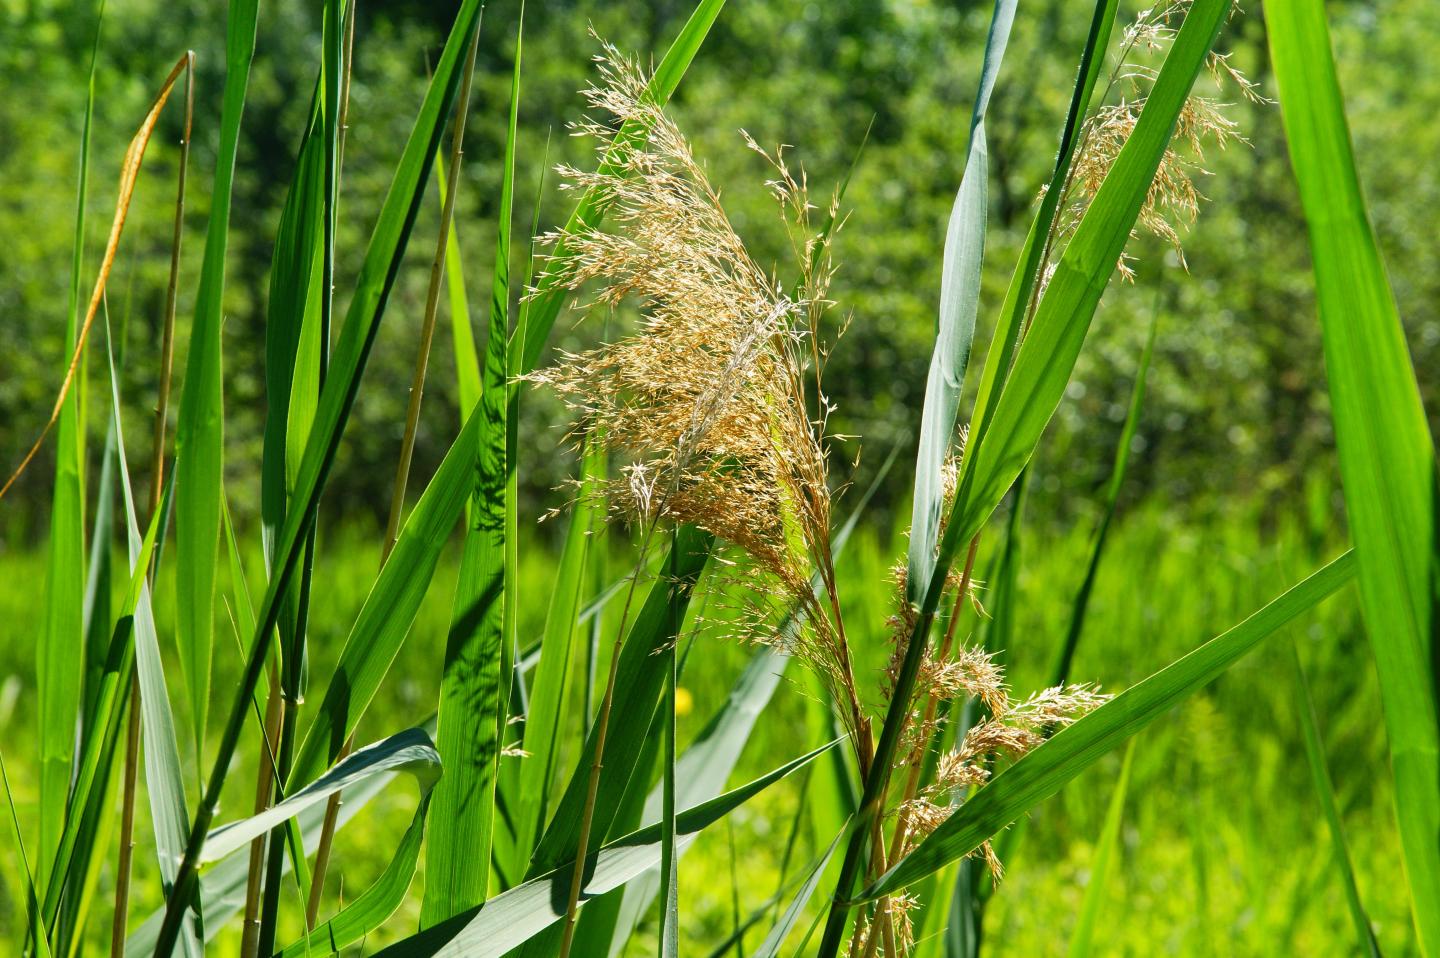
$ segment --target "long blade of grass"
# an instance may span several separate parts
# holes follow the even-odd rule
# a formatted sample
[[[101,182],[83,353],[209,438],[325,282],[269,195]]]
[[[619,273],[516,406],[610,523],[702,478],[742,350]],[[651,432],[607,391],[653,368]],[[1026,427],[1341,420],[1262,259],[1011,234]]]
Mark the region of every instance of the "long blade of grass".
[[[1107,702],[1060,732],[994,777],[912,851],[861,893],[861,901],[892,893],[961,858],[1064,786],[1070,780],[1197,690],[1206,686],[1263,640],[1335,592],[1356,574],[1355,554],[1346,552],[1234,627]]]
[[[263,666],[280,609],[279,601],[291,579],[318,506],[320,492],[332,466],[343,429],[359,387],[360,378],[393,287],[413,223],[423,199],[423,187],[443,133],[445,117],[458,85],[460,60],[480,5],[478,0],[466,0],[461,6],[375,225],[331,363],[288,513],[277,541],[275,568],[258,616],[258,624],[218,747],[213,768],[197,811],[186,853],[157,943],[159,954],[169,954],[183,904],[196,889],[196,859],[213,815]]]
[[[1095,931],[1105,896],[1111,864],[1118,844],[1136,740],[1132,738],[1126,749],[1122,764],[1090,869],[1080,916],[1071,938],[1068,952],[1069,958],[1087,958],[1091,954]]]
[[[1143,404],[1147,378],[1156,339],[1159,314],[1157,310],[1152,316],[1148,334],[1132,389],[1127,415],[1116,449],[1110,475],[1103,493],[1102,514],[1094,535],[1084,577],[1073,601],[1067,632],[1059,653],[1050,686],[1064,685],[1068,680],[1075,653],[1084,628],[1090,598],[1106,543],[1110,526],[1115,514]]]
[[[758,949],[750,958],[776,958],[786,938],[793,929],[819,884],[829,863],[846,832],[841,830],[812,868],[809,875],[787,907],[780,919],[771,929]]]
[[[84,710],[81,725],[81,752],[85,736],[104,735],[104,720],[96,714],[97,696],[104,676],[111,629],[114,622],[112,554],[116,489],[115,465],[116,441],[112,425],[106,431],[88,559],[84,613],[85,647]],[[85,926],[101,866],[109,858],[101,850],[109,848],[113,835],[114,816],[112,812],[114,754],[104,753],[97,779],[105,784],[82,809],[83,823],[75,846],[80,856],[75,865],[81,877],[77,890],[64,898],[54,940],[63,955],[74,954],[83,936],[74,933]]]
[[[1375,659],[1395,780],[1395,800],[1405,866],[1421,953],[1440,957],[1440,708],[1437,704],[1434,582],[1437,569],[1435,452],[1399,315],[1362,196],[1322,3],[1284,0],[1267,9],[1267,33],[1277,78],[1286,137],[1308,226],[1328,379],[1348,519],[1360,564],[1361,607]]]
[[[221,345],[222,306],[233,180],[249,74],[255,48],[258,0],[231,0],[226,31],[226,70],[220,122],[220,138],[211,193],[210,213],[176,430],[176,544],[177,634],[182,670],[189,693],[193,740],[198,763],[202,766],[209,693],[215,577],[219,545],[221,501],[223,486],[223,399]]]
[[[299,357],[307,302],[318,292],[322,234],[324,174],[324,145],[320,128],[323,120],[317,95],[297,156],[295,171],[277,227],[268,290],[265,351],[266,407],[261,474],[261,521],[267,559],[271,561],[284,520],[287,498],[304,444],[303,437],[290,437],[291,403]]]
[[[1360,952],[1372,958],[1380,958],[1381,953],[1369,918],[1361,899],[1333,784],[1328,767],[1324,746],[1308,682],[1296,645],[1292,641],[1290,651],[1295,687],[1296,711],[1299,716],[1306,755],[1316,790],[1334,847],[1335,868],[1340,877],[1348,908],[1357,933]]]
[[[562,735],[564,731],[574,644],[580,625],[580,601],[586,587],[591,543],[601,518],[591,496],[597,476],[603,468],[604,452],[592,443],[583,458],[579,491],[576,497],[553,584],[542,643],[526,717],[522,747],[529,757],[520,765],[519,800],[522,815],[516,849],[528,859],[548,819],[550,793],[555,780]]]
[[[504,489],[512,451],[507,449],[509,401],[509,259],[524,10],[517,33],[504,155],[494,278],[480,400],[476,414],[481,420],[468,513],[468,524],[442,678],[437,745],[450,773],[437,788],[435,817],[428,842],[425,895],[421,910],[421,927],[427,927],[485,900],[490,870],[496,782],[507,719],[506,619],[515,602],[514,567],[506,560],[511,543],[511,502]],[[457,145],[464,125],[463,102],[457,115]],[[432,295],[438,292],[440,264],[432,278]],[[458,171],[459,149],[452,156],[451,176]]]
[[[84,717],[81,724],[82,736],[89,734],[94,725],[94,707],[98,682],[104,668],[105,655],[113,622],[113,565],[111,558],[115,520],[116,481],[115,470],[116,441],[113,426],[107,426],[105,442],[102,453],[94,516],[88,554],[82,619],[85,638]]]
[[[79,837],[85,829],[84,816],[77,812],[96,800],[95,791],[103,785],[102,772],[108,756],[114,754],[127,711],[126,704],[134,668],[135,643],[132,638],[135,611],[145,584],[145,571],[155,550],[165,508],[152,516],[128,585],[121,601],[106,657],[106,665],[98,686],[95,714],[96,734],[87,738],[79,761],[69,800],[71,812],[67,814],[54,861],[55,865],[44,884],[42,919],[47,928],[53,922],[71,875],[80,872],[75,856],[87,854],[78,849]],[[163,501],[168,506],[173,488],[173,473]]]
[[[559,867],[544,873],[465,912],[379,952],[376,958],[417,958],[435,956],[450,958],[499,958],[565,918],[566,902],[574,862],[562,862]],[[661,827],[658,823],[606,844],[588,856],[583,900],[593,899],[656,867],[660,859]],[[763,790],[801,768],[836,744],[832,742],[714,799],[677,813],[675,821],[677,843],[689,844],[701,830],[719,820]]]
[[[955,435],[961,393],[969,359],[979,304],[988,202],[988,151],[984,120],[1006,48],[1016,8],[1016,0],[996,0],[984,53],[981,74],[970,121],[968,153],[948,224],[944,246],[937,334],[926,383],[916,463],[908,557],[907,594],[913,605],[922,601],[934,568],[948,460]]]
[[[465,541],[451,622],[441,696],[439,734],[440,747],[451,755],[455,781],[448,775],[437,798],[437,811],[429,847],[425,904],[422,909],[422,925],[431,925],[483,900],[489,873],[496,773],[506,720],[502,682],[509,678],[502,667],[504,580],[503,429],[497,437],[489,420],[480,430],[478,467],[467,471],[476,481],[470,500],[471,523]],[[496,389],[489,382],[474,418],[487,420],[486,405],[505,409],[504,382]],[[493,457],[494,447],[486,441],[486,433],[499,440],[502,450],[498,463]]]
[[[580,482],[554,583],[539,651],[541,662],[537,665],[522,731],[522,749],[531,756],[523,763],[502,768],[501,797],[519,796],[513,841],[499,851],[500,871],[507,875],[522,875],[548,821],[551,793],[557,775],[557,747],[565,722],[574,640],[585,618],[578,607],[584,595],[603,575],[604,555],[601,549],[592,557],[590,543],[604,519],[603,513],[591,496],[605,475],[607,456],[599,440],[592,436],[582,455]],[[593,670],[602,619],[596,616],[587,632],[591,641],[582,699],[582,736],[588,736],[595,685]],[[535,194],[524,288],[530,288],[536,268],[535,242],[547,163],[543,163]],[[529,301],[521,305],[520,324],[513,336],[509,357],[514,375],[521,372],[523,331],[529,328]],[[545,155],[548,161],[549,142],[547,137]],[[510,418],[518,424],[518,414]]]
[[[625,639],[616,678],[614,700],[617,714],[650,713],[658,700],[664,681],[665,663],[659,654],[674,638],[669,627],[672,616],[669,592],[676,591],[678,600],[686,602],[708,559],[713,538],[708,534],[686,526],[679,530],[671,579],[655,582]],[[588,792],[587,777],[596,739],[593,729],[554,815],[530,863],[528,877],[535,877],[572,862],[578,840],[580,814]],[[636,764],[639,742],[647,733],[647,722],[617,723],[606,742],[601,764],[603,773],[595,804],[593,834],[605,834]]]
[[[84,437],[80,416],[78,391],[72,391],[63,401],[59,414],[55,471],[51,497],[49,553],[47,557],[44,616],[36,651],[39,757],[39,839],[36,850],[39,883],[45,884],[65,823],[65,809],[75,755],[75,722],[81,703],[83,669],[75,669],[76,646],[83,641],[85,566],[83,451]],[[87,82],[86,103],[80,145],[69,298],[66,320],[65,352],[67,356],[81,346],[80,304],[91,132],[95,99],[95,77],[104,11],[103,0],[97,10]]]
[[[1224,0],[1202,0],[1192,5],[1162,67],[1140,117],[1058,262],[1035,312],[1029,331],[1017,350],[1013,368],[997,401],[989,428],[973,440],[947,535],[952,555],[978,531],[1028,461],[1065,388],[1100,299],[1124,247],[1190,91],[1229,9]]]
[[[26,897],[27,921],[34,935],[37,954],[41,958],[50,958],[52,953],[47,934],[43,926],[35,923],[34,918],[39,914],[39,903],[29,859],[24,847],[23,833],[17,816],[15,803],[3,757],[0,751],[0,784],[3,784],[8,813],[7,817],[14,849],[22,875]]]
[[[562,240],[552,252],[555,268],[549,269],[540,277],[536,292],[525,311],[525,331],[521,340],[519,358],[521,372],[528,372],[534,369],[561,309],[568,298],[569,291],[555,282],[564,261],[574,255],[572,246]],[[646,95],[657,104],[665,104],[679,84],[724,5],[725,0],[699,0],[696,7],[655,70],[646,89]],[[582,196],[563,229],[564,236],[577,235],[598,225],[605,212],[606,200],[598,191],[591,189]],[[626,122],[617,133],[611,156],[618,156],[647,132],[637,123]],[[615,174],[622,172],[608,161],[601,163],[601,172]]]
[[[143,580],[147,570],[139,564],[144,552],[127,466],[118,380],[112,352],[108,353],[113,427],[116,437],[117,463],[126,520],[128,551],[132,576],[141,577],[141,585],[134,611],[135,670],[139,680],[141,721],[146,782],[160,874],[166,894],[171,892],[189,829],[181,763],[151,603],[149,585]],[[182,954],[199,957],[203,952],[198,900],[178,937]]]

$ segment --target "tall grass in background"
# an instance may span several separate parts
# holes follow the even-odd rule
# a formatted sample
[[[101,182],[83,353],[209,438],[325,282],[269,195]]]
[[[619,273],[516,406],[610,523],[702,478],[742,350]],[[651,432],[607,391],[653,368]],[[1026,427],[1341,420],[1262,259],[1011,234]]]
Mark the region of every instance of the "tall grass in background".
[[[1354,544],[1218,635],[1112,697],[1073,679],[1160,327],[1151,326],[1111,474],[1046,688],[1013,695],[1003,669],[1020,636],[1024,478],[1133,234],[1144,229],[1175,245],[1197,209],[1195,153],[1239,138],[1219,104],[1193,92],[1206,69],[1244,96],[1260,94],[1211,48],[1233,10],[1230,0],[1161,3],[1119,30],[1116,0],[1097,0],[1051,175],[999,306],[982,302],[989,178],[986,127],[1017,4],[996,0],[944,246],[935,343],[921,414],[909,538],[891,590],[855,585],[843,558],[869,494],[841,499],[826,427],[823,364],[842,324],[830,315],[831,240],[844,221],[845,185],[818,207],[781,150],[765,154],[796,254],[779,272],[754,264],[685,136],[664,110],[725,4],[703,0],[650,73],[606,46],[582,131],[597,142],[594,168],[561,170],[575,211],[513,270],[513,191],[546,162],[515,151],[523,93],[523,6],[490,11],[517,39],[508,103],[475,105],[473,123],[506,117],[504,153],[467,159],[500,167],[497,241],[483,351],[475,348],[453,215],[482,13],[479,0],[461,1],[379,212],[345,207],[342,170],[356,4],[327,1],[311,107],[276,236],[268,302],[260,530],[235,529],[226,504],[221,316],[232,186],[260,6],[232,0],[219,104],[219,152],[172,451],[167,446],[173,278],[146,512],[134,506],[118,374],[136,348],[109,319],[104,293],[147,141],[188,56],[168,75],[123,164],[116,215],[87,310],[80,309],[92,90],[82,134],[66,361],[52,422],[58,452],[37,671],[38,816],[26,823],[4,778],[24,909],[14,949],[69,958],[84,951],[121,804],[111,952],[200,955],[238,918],[242,956],[330,953],[383,939],[385,955],[616,955],[645,938],[664,956],[680,953],[684,854],[701,832],[741,808],[764,809],[787,836],[778,885],[742,926],[739,884],[727,946],[756,955],[978,955],[1003,858],[1027,853],[1012,825],[1120,745],[1127,747],[1069,953],[1091,954],[1122,828],[1138,733],[1356,578],[1379,679],[1411,910],[1421,954],[1440,957],[1440,774],[1433,648],[1435,457],[1396,312],[1361,198],[1320,0],[1275,0],[1267,8],[1280,104],[1311,239],[1347,512]],[[319,507],[433,172],[440,171],[442,210],[388,528],[378,543],[329,543],[316,530]],[[574,408],[581,464],[559,558],[542,572],[519,549],[516,478],[528,454],[516,411],[535,388],[553,389]],[[407,511],[412,449],[443,286],[447,286],[464,423]],[[448,607],[433,696],[372,742],[357,732],[425,608]],[[677,748],[684,678],[707,630],[753,639],[721,705],[685,749]],[[1377,951],[1301,669],[1295,669],[1298,712],[1356,938]],[[418,795],[403,827],[367,839],[384,847],[383,868],[358,890],[333,840],[364,805],[413,784]],[[782,758],[752,770],[741,759],[785,675],[813,690],[808,740],[786,739]],[[595,350],[542,363],[552,326],[575,295],[617,319]],[[354,617],[333,623],[317,575],[329,548],[372,552],[378,573],[351,561]],[[375,221],[344,315],[335,313],[335,225],[353,215]],[[95,508],[87,510],[85,402],[109,409]],[[144,803],[156,859],[132,869],[157,911],[132,915],[131,830]],[[173,638],[190,709],[175,712],[160,646]],[[978,372],[969,363],[982,306],[995,322]],[[464,529],[454,581],[440,574],[455,527]],[[804,801],[781,810],[771,788],[788,778]],[[805,819],[816,855],[792,860]],[[117,520],[127,565],[110,569]],[[967,422],[961,416],[967,376],[977,384]]]

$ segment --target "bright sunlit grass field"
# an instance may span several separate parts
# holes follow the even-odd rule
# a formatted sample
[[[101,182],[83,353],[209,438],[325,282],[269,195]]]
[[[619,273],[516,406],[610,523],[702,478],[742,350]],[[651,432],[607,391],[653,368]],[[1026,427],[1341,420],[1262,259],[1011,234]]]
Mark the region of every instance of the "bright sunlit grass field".
[[[1365,772],[1385,762],[1374,673],[1364,654],[1354,593],[1346,589],[1141,735],[1136,750],[1117,869],[1105,898],[1101,953],[1139,956],[1165,953],[1220,956],[1349,955],[1354,950],[1329,840],[1310,782],[1294,708],[1287,642],[1296,642],[1310,677],[1361,887],[1386,955],[1416,955],[1409,929],[1387,779]],[[1101,569],[1075,669],[1114,688],[1132,684],[1247,615],[1332,547],[1327,532],[1310,528],[1302,511],[1217,512],[1191,517],[1143,502],[1118,522]],[[1121,759],[1117,753],[1082,775],[1027,820],[987,927],[987,949],[1006,956],[1065,954]],[[687,926],[681,954],[706,954],[735,928],[732,867],[743,921],[774,894],[794,816],[805,812],[803,783],[786,781],[734,815],[733,826],[706,833],[682,860],[680,895],[695,921]],[[1088,550],[1090,530],[1084,521],[1027,541],[1015,642],[1009,658],[1016,688],[1034,688],[1048,672]],[[449,608],[441,598],[425,603],[389,682],[365,720],[379,731],[422,719],[435,694]],[[324,656],[344,635],[328,635],[358,611],[369,565],[366,531],[341,528],[328,535],[334,548],[315,573],[324,584],[314,608],[317,674],[334,665]],[[697,632],[682,674],[681,746],[722,703],[751,651],[713,633]],[[780,763],[808,739],[805,685],[794,666],[752,736],[732,778],[742,782]],[[364,888],[383,867],[388,851],[369,837],[403,830],[414,810],[414,789],[402,786],[380,794],[341,835],[347,881]],[[864,532],[851,541],[839,564],[847,594],[882,609],[891,594],[887,566],[903,541]],[[0,646],[0,705],[8,741],[32,734],[34,695],[26,644],[17,640]],[[37,575],[38,555],[6,553],[0,559],[0,612],[8,635],[18,637],[37,627],[25,583]],[[35,800],[31,768],[22,750],[6,757],[23,815]],[[550,558],[539,544],[522,554],[521,590],[543,589]],[[803,821],[791,861],[791,876],[816,855],[817,834]],[[232,637],[229,656],[217,655],[217,685],[223,688],[240,659]],[[436,578],[435,597],[445,596],[457,558],[449,553]],[[156,610],[162,630],[174,611],[162,585]],[[418,916],[423,869],[403,907]],[[880,634],[862,636],[878,669]],[[544,624],[533,617],[519,625],[523,637]],[[647,954],[648,935],[639,939],[628,954]],[[153,871],[152,857],[140,854],[136,866]],[[763,928],[745,937],[751,948],[764,936]],[[7,932],[17,915],[6,905]],[[373,947],[394,936],[377,933]],[[151,895],[142,910],[161,904]]]

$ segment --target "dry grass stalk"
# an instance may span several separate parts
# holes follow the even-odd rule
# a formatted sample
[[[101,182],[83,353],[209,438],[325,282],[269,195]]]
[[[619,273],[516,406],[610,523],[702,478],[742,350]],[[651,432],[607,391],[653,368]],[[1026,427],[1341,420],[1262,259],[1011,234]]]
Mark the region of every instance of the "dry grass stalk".
[[[77,332],[76,341],[66,372],[50,415],[37,438],[0,489],[0,499],[6,494],[30,464],[57,422],[76,377],[89,333],[103,301],[108,280],[113,267],[146,150],[161,112],[181,74],[189,67],[193,54],[188,50],[177,62],[167,77],[128,146],[122,163],[115,211],[88,307]]]

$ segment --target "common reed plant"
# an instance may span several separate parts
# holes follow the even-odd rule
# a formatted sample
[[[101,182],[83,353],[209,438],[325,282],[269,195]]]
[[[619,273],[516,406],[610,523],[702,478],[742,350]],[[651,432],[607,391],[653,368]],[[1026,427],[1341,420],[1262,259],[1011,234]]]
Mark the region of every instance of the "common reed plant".
[[[1311,234],[1342,472],[1357,551],[1337,557],[1230,629],[1117,695],[1070,675],[1138,420],[1158,328],[1152,324],[1069,628],[1061,641],[1014,631],[1025,477],[1113,275],[1127,276],[1148,232],[1184,266],[1183,242],[1199,211],[1205,152],[1245,141],[1224,98],[1263,96],[1214,44],[1235,10],[1229,0],[1163,0],[1116,33],[1117,2],[1097,0],[1052,168],[999,304],[984,295],[989,171],[986,124],[1015,16],[1015,0],[995,2],[955,202],[942,244],[935,346],[919,419],[910,535],[876,609],[842,587],[839,558],[869,499],[837,452],[825,369],[850,324],[879,321],[836,303],[837,239],[852,204],[843,183],[820,203],[791,155],[741,134],[735,146],[762,154],[790,246],[786,263],[762,264],[725,211],[721,191],[666,106],[725,4],[702,0],[653,70],[603,42],[578,133],[594,145],[593,164],[560,167],[575,212],[561,225],[529,228],[537,249],[512,281],[513,191],[544,164],[518,155],[523,7],[513,11],[515,53],[501,157],[499,210],[483,351],[477,350],[464,293],[468,263],[453,236],[472,76],[482,38],[480,0],[461,0],[378,212],[342,204],[342,171],[356,4],[326,0],[311,105],[273,246],[266,333],[266,409],[257,529],[230,521],[220,336],[231,196],[257,25],[255,0],[230,3],[217,161],[173,447],[166,427],[185,176],[177,206],[147,513],[134,507],[119,373],[141,345],[110,336],[105,293],[147,140],[189,56],[166,79],[123,164],[116,215],[87,310],[80,295],[88,137],[84,142],[66,363],[57,380],[51,555],[37,656],[40,727],[38,820],[22,822],[1,764],[25,908],[18,953],[78,956],[92,937],[118,782],[121,823],[111,953],[196,956],[229,943],[222,929],[238,919],[241,955],[296,956],[384,946],[385,956],[616,955],[658,921],[659,953],[679,954],[681,857],[697,835],[791,775],[806,783],[784,858],[788,869],[802,817],[830,824],[809,863],[756,912],[763,958],[790,948],[822,958],[971,955],[1026,813],[1357,575],[1386,711],[1408,883],[1421,953],[1440,957],[1440,873],[1433,841],[1440,815],[1431,642],[1434,449],[1357,181],[1319,0],[1272,0],[1277,90]],[[330,547],[315,525],[369,361],[434,170],[445,170],[436,245],[380,565],[324,674],[312,673],[317,560]],[[550,518],[569,520],[545,595],[520,587],[518,476],[533,453],[517,411],[541,389],[568,406],[579,471]],[[461,552],[432,703],[370,743],[357,732],[412,632],[457,526]],[[417,498],[407,495],[443,284],[448,288],[463,423]],[[770,770],[726,790],[791,661],[803,668],[816,730]],[[681,673],[694,642],[742,645],[752,658],[700,735],[680,749]],[[378,793],[414,785],[418,796],[399,836],[367,835],[386,861],[368,888],[347,886],[346,827]],[[1299,674],[1309,758],[1361,945],[1374,948],[1318,732]],[[89,511],[79,394],[98,384],[107,421],[96,508]],[[335,305],[337,224],[343,214],[373,222],[343,316]],[[1004,657],[1020,645],[1057,653],[1053,683],[1013,690]],[[554,325],[570,303],[604,332],[583,350],[544,352]],[[212,684],[217,609],[224,609],[244,654],[233,683]],[[1108,874],[1120,831],[1131,752],[1101,838],[1098,875]],[[131,831],[147,810],[155,868],[130,870]],[[1091,950],[1099,891],[1089,890],[1071,954]],[[108,574],[113,537],[126,547],[115,598],[86,580]],[[175,629],[155,613],[155,591],[175,583]],[[397,917],[424,870],[418,925]],[[220,805],[227,788],[243,780],[249,815]],[[977,328],[990,334],[983,361],[969,362]],[[188,712],[171,708],[175,678],[188,688]],[[161,643],[174,641],[182,668],[167,672]],[[264,556],[253,596],[247,553]],[[544,619],[538,641],[518,626]]]

